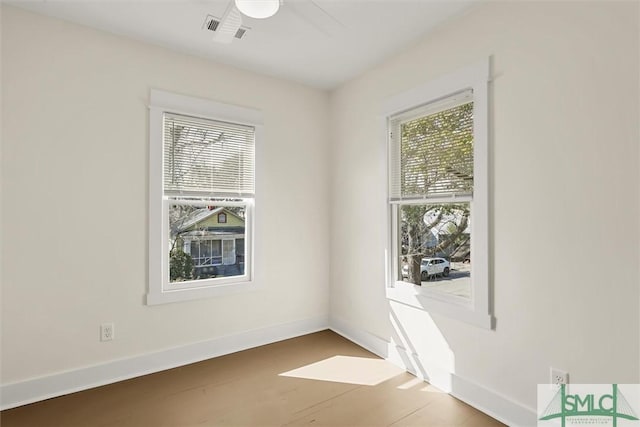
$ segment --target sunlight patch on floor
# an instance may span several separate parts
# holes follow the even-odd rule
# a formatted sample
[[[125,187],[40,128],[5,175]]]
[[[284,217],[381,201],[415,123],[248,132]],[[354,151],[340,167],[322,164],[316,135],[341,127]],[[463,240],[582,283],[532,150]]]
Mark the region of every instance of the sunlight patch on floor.
[[[446,392],[429,384],[426,384],[428,385],[421,389],[421,391],[431,392],[432,393],[436,393],[447,394]]]
[[[405,383],[398,386],[397,385],[397,389],[406,390],[414,387],[418,385],[424,385],[424,381],[417,377],[410,380]]]
[[[417,387],[423,387],[419,390],[432,393],[442,393],[446,394],[444,391],[435,387],[421,379],[416,377],[396,387],[398,389],[404,390],[408,390]]]
[[[377,359],[347,356],[336,356],[311,364],[310,364],[278,375],[282,376],[325,381],[374,386],[405,372],[404,370],[382,359]]]

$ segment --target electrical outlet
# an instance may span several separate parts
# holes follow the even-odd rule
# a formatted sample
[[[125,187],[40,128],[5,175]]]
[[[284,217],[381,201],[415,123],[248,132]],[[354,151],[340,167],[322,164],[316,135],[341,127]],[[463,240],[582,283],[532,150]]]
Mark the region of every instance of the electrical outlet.
[[[114,323],[106,323],[102,324],[100,329],[101,333],[101,337],[100,340],[103,341],[109,341],[114,339]]]
[[[569,384],[569,374],[565,371],[551,367],[550,370],[550,383],[553,388],[559,388],[563,384]]]

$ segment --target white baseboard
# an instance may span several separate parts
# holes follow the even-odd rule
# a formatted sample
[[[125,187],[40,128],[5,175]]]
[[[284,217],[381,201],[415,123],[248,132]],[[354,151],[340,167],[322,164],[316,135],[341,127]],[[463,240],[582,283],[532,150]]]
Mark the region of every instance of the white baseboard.
[[[510,426],[536,426],[536,411],[484,387],[450,372],[449,370],[429,364],[417,354],[411,354],[401,347],[392,344],[384,339],[354,327],[344,320],[333,317],[330,320],[330,329],[366,349],[381,357],[386,359],[429,383],[488,415]],[[429,366],[429,372],[420,372],[415,366]]]
[[[124,380],[185,365],[228,354],[327,329],[328,319],[322,316],[289,323],[271,326],[213,339],[188,345],[124,359],[116,360],[101,364],[14,383],[0,385],[0,409],[7,409]]]
[[[329,321],[329,329],[382,358],[387,359],[388,353],[388,342],[382,338],[378,337],[363,330],[354,327],[338,318],[331,317]]]
[[[509,426],[514,427],[520,427],[537,426],[537,421],[536,410],[525,406],[495,392],[457,375],[452,375],[452,388],[451,395]]]
[[[409,372],[419,378],[428,382],[435,387],[447,393],[452,391],[452,374],[450,369],[443,368],[434,363],[429,363],[417,354],[408,352],[403,347],[389,343],[388,348],[388,360],[398,366],[404,368]]]

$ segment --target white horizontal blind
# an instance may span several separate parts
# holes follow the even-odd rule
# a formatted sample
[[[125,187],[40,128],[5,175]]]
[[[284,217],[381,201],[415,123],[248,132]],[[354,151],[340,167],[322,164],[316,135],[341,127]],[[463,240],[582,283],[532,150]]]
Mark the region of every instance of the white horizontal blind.
[[[164,112],[163,121],[163,156],[164,192],[165,196],[226,197],[254,197],[254,189],[255,127],[199,118]]]
[[[462,196],[471,196],[473,192],[473,103],[472,92],[468,90],[396,115],[389,119],[390,135],[390,172],[389,193],[391,201],[418,200],[433,198],[452,198]]]

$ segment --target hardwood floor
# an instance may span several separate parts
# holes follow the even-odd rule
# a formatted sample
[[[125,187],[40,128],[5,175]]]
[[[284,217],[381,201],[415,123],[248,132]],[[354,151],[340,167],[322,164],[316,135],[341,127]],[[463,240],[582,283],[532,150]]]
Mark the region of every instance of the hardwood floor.
[[[471,426],[475,427],[502,426],[497,421],[406,373],[331,331],[325,331],[305,336],[77,393],[5,411],[0,414],[1,427],[28,426],[72,426],[137,427],[190,426],[290,426],[308,425],[319,426]]]

